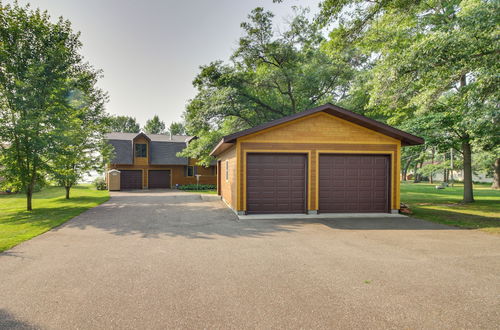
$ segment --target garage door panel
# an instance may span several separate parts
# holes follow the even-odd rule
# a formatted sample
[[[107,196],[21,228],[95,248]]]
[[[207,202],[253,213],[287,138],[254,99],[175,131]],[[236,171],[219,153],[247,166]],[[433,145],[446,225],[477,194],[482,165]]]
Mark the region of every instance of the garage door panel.
[[[255,176],[263,174],[268,175],[273,175],[272,171],[271,173],[261,173],[256,169],[249,169],[247,173],[248,176]]]
[[[289,200],[291,196],[289,191],[277,191],[275,195],[277,200],[284,200],[288,201]]]
[[[142,189],[142,170],[121,170],[120,173],[120,189],[123,190],[138,189]]]
[[[251,153],[247,155],[247,213],[298,213],[305,212],[305,204],[306,196],[305,192],[306,182],[306,156],[302,154],[265,154]],[[248,175],[253,172],[255,175]]]
[[[389,157],[386,155],[357,155],[323,154],[319,158],[319,211],[327,213],[330,212],[387,212],[389,200]]]
[[[291,195],[292,200],[296,201],[298,200],[302,201],[304,199],[305,195],[305,193],[296,192],[292,193],[292,197]]]
[[[148,188],[153,189],[164,188],[170,188],[170,171],[168,170],[149,170],[148,173]]]
[[[295,180],[290,183],[290,187],[294,189],[300,189],[300,190],[304,189],[304,180]]]

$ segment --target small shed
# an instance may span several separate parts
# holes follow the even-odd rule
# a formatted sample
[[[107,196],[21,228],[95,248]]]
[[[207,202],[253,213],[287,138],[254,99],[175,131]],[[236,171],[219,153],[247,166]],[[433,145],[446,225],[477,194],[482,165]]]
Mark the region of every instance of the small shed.
[[[107,182],[108,190],[113,191],[119,191],[121,187],[121,182],[120,171],[115,169],[113,169],[107,172]]]
[[[325,105],[311,109],[255,127],[225,136],[212,151],[211,155],[217,157],[218,173],[218,193],[230,208],[239,214],[293,213],[379,213],[398,212],[400,203],[400,184],[399,180],[401,147],[422,144],[424,139],[332,104]]]

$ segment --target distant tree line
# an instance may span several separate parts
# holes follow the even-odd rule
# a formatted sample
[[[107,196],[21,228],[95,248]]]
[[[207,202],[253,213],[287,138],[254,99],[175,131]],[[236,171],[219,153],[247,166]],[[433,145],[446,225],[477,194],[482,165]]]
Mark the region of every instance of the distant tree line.
[[[160,120],[159,116],[155,115],[153,118],[148,120],[142,129],[142,131],[152,134],[162,134],[181,135],[185,134],[185,128],[183,122],[172,122],[170,126],[166,130],[166,126],[164,122]],[[108,123],[109,131],[114,132],[140,133],[141,127],[134,117],[119,115],[115,116],[110,116],[108,119]]]

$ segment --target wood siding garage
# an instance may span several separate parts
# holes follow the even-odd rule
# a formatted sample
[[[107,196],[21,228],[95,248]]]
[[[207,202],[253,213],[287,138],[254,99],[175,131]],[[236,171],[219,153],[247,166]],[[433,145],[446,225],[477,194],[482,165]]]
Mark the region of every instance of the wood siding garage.
[[[384,212],[388,212],[390,207],[389,205],[390,177],[389,171],[390,167],[390,160],[388,155],[356,155],[334,154],[320,154],[319,159],[319,212],[323,213]]]
[[[148,173],[148,188],[152,189],[159,188],[170,188],[171,186],[170,182],[171,182],[170,174],[170,170],[149,170]]]
[[[400,205],[400,167],[401,147],[424,144],[423,139],[332,104],[324,105],[285,117],[223,137],[210,154],[221,161],[222,171],[221,187],[219,193],[224,201],[238,214],[253,213],[285,213],[289,212],[304,213],[304,203],[308,214],[335,212],[398,212]],[[289,156],[301,154],[303,168],[297,170],[296,189],[290,191],[286,176],[289,171],[282,168],[289,166]]]
[[[142,170],[121,170],[120,177],[120,186],[121,190],[134,189],[142,189]]]
[[[247,209],[248,213],[306,213],[306,176],[307,160],[306,155],[302,154],[250,153],[247,157]]]

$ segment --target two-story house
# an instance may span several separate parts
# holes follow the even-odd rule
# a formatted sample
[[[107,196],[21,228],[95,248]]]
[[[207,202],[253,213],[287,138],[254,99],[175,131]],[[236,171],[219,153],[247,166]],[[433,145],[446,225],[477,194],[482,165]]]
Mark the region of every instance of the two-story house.
[[[200,184],[217,184],[216,166],[204,167],[196,165],[196,160],[176,156],[177,153],[183,150],[194,137],[190,136],[146,134],[147,133],[109,133],[105,139],[114,147],[114,156],[107,170],[115,169],[120,171],[120,184],[121,190],[134,189],[172,188],[177,185],[196,184],[198,175]]]

